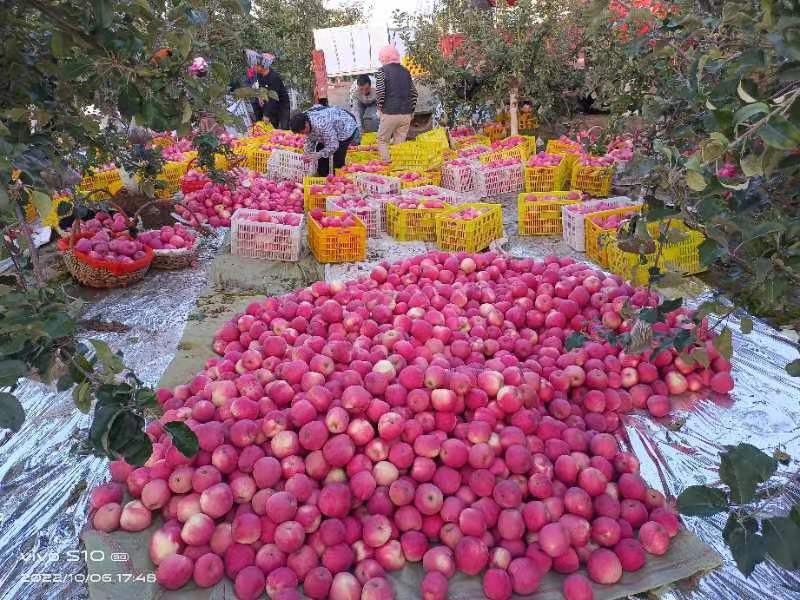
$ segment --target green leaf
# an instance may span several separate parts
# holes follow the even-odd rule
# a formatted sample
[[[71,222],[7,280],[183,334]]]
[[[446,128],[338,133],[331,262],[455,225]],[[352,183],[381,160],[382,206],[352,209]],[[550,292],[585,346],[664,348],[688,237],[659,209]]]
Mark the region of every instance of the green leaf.
[[[90,342],[94,347],[99,361],[112,372],[116,374],[121,373],[125,368],[122,359],[112,351],[108,344],[100,340],[95,339],[91,339]]]
[[[762,520],[762,527],[766,550],[770,557],[787,570],[794,571],[800,569],[800,525],[793,519],[789,517],[781,517]]]
[[[54,57],[58,58],[62,58],[65,54],[65,49],[64,36],[62,31],[58,30],[53,32],[50,42],[50,46]]]
[[[94,413],[94,417],[89,432],[89,441],[96,450],[106,455],[109,455],[108,444],[108,434],[110,426],[116,417],[123,411],[122,407],[103,403],[98,401],[95,406]]]
[[[757,93],[757,89],[755,83],[746,79],[742,79],[737,86],[737,93],[742,100],[749,104],[754,103],[758,100],[754,97]]]
[[[723,248],[715,241],[707,237],[700,245],[698,249],[700,261],[703,266],[709,266],[726,254]]]
[[[182,454],[188,458],[192,458],[199,451],[199,443],[195,434],[185,423],[177,421],[172,421],[164,425],[164,429],[169,433],[175,446]]]
[[[30,195],[30,198],[39,215],[42,219],[46,218],[50,213],[52,206],[52,199],[46,194],[38,190],[33,190]]]
[[[786,365],[785,369],[790,376],[795,377],[800,377],[800,359],[795,359]]]
[[[110,27],[113,21],[114,13],[114,9],[109,0],[94,0],[94,5],[95,19],[98,27],[102,29],[106,29]]]
[[[733,351],[732,348],[732,332],[726,325],[722,330],[713,340],[713,346],[722,356],[729,360],[731,359]]]
[[[746,105],[739,109],[734,114],[734,124],[738,125],[746,121],[752,117],[759,114],[766,114],[769,112],[769,108],[767,104],[762,102],[758,102]]]
[[[705,368],[708,368],[710,364],[710,359],[707,351],[703,348],[698,348],[693,349],[690,354],[691,359]]]
[[[762,163],[762,157],[754,153],[750,153],[741,158],[740,163],[741,169],[745,176],[750,177],[760,176],[764,174],[764,171]]]
[[[124,455],[125,461],[132,465],[141,466],[145,464],[152,454],[152,443],[149,437],[143,432],[141,436],[137,437],[136,443],[129,446]]]
[[[731,499],[736,504],[745,504],[753,500],[758,485],[767,481],[775,472],[777,468],[777,461],[754,446],[746,443],[741,443],[734,447],[729,447],[725,452],[721,453],[721,461],[719,470],[721,481],[730,487]]]
[[[74,333],[76,327],[76,323],[72,316],[64,312],[57,311],[48,314],[42,323],[42,328],[52,339],[58,339],[69,336]]]
[[[743,334],[748,334],[752,332],[753,328],[753,322],[751,318],[745,316],[740,319],[740,329]]]
[[[764,538],[758,534],[758,523],[755,519],[747,518],[742,522],[732,512],[723,531],[723,538],[730,550],[739,570],[748,577],[757,565],[765,559],[765,549]]]
[[[661,304],[657,307],[660,312],[665,315],[679,308],[683,305],[683,298],[681,297],[668,300],[663,300]]]
[[[573,349],[582,347],[588,339],[586,336],[579,332],[573,332],[566,338],[565,343],[565,348],[568,352]]]
[[[90,383],[87,381],[84,382],[73,388],[73,401],[76,406],[82,413],[87,414],[90,412],[92,400]]]
[[[768,146],[784,150],[791,150],[797,148],[800,143],[800,129],[788,121],[785,117],[779,116],[774,116],[763,126],[758,131],[761,138]]]
[[[190,33],[185,33],[177,38],[176,45],[176,49],[180,57],[185,59],[189,54],[191,50],[192,46],[192,37]]]
[[[800,525],[800,504],[795,504],[790,512],[790,517],[799,527]]]
[[[708,185],[703,175],[698,172],[694,171],[688,171],[686,175],[686,183],[689,188],[693,191],[699,192],[704,190]]]
[[[19,360],[4,360],[0,362],[0,387],[13,386],[16,384],[18,379],[26,374],[28,369],[25,363]]]
[[[0,392],[0,428],[4,428],[9,429],[16,433],[20,430],[25,420],[25,413],[23,408],[18,399],[12,394],[4,392]]]
[[[680,513],[688,516],[709,516],[728,510],[728,501],[726,493],[722,490],[703,485],[694,485],[687,488],[678,496],[677,503],[678,509]]]

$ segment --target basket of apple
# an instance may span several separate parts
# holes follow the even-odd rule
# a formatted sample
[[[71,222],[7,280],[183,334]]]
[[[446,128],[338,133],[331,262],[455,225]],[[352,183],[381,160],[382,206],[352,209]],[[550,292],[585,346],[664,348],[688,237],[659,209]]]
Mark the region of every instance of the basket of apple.
[[[586,192],[595,198],[607,197],[611,190],[615,161],[613,157],[607,156],[601,156],[581,155],[572,169],[571,188]]]
[[[563,155],[540,152],[530,157],[526,163],[525,170],[525,192],[546,192],[564,190],[569,174],[569,164]]]
[[[120,232],[120,236],[116,237],[108,229],[102,228],[96,231],[81,231],[79,221],[70,236],[59,240],[58,247],[67,269],[76,281],[85,286],[100,289],[124,287],[142,280],[149,269],[154,257],[152,249],[144,245],[139,239]]]
[[[436,241],[436,227],[435,216],[450,207],[442,198],[431,195],[412,196],[402,195],[394,202],[387,205],[387,229],[390,235],[400,241]]]
[[[325,211],[317,207],[309,212],[308,235],[309,245],[316,259],[321,263],[336,263],[361,261],[365,259],[367,231],[364,224],[358,216],[342,211]]]
[[[146,246],[152,249],[154,257],[151,268],[162,270],[177,270],[189,267],[198,258],[199,237],[179,223],[172,226],[165,226],[159,229],[149,230],[140,233],[137,238]]]
[[[345,194],[338,196],[328,196],[326,200],[326,207],[328,211],[341,212],[345,212],[356,216],[363,222],[367,229],[367,236],[374,239],[380,235],[381,227],[381,206],[377,203],[373,202],[361,195],[357,194]]]

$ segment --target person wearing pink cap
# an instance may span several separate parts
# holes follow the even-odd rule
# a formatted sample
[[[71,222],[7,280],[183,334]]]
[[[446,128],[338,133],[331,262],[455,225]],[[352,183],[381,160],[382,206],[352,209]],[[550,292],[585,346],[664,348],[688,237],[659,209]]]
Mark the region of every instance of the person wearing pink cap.
[[[390,143],[401,143],[406,139],[416,105],[417,99],[417,91],[412,78],[408,70],[400,64],[400,56],[398,50],[392,45],[382,48],[379,52],[379,59],[382,65],[376,74],[376,102],[380,120],[377,137],[378,147],[382,160],[390,160],[388,147]]]

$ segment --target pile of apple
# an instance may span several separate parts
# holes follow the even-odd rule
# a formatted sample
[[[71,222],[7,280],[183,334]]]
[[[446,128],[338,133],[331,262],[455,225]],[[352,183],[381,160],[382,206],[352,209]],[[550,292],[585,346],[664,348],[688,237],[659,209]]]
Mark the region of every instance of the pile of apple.
[[[555,167],[561,164],[563,157],[562,155],[554,154],[549,154],[544,152],[540,152],[532,156],[531,156],[527,163],[527,166],[532,167]]]
[[[90,258],[97,261],[114,262],[124,264],[145,258],[146,254],[144,245],[139,239],[127,237],[112,237],[107,230],[99,230],[90,237],[83,237],[75,242],[74,249],[79,252],[86,254]]]
[[[309,190],[312,195],[332,196],[336,195],[351,194],[357,192],[356,184],[350,179],[346,177],[333,175],[328,175],[324,184],[314,184],[310,185]]]
[[[113,234],[118,234],[128,230],[128,223],[126,218],[120,213],[116,213],[112,216],[106,212],[100,211],[92,218],[81,222],[80,227],[80,232],[97,232],[105,230]]]
[[[603,156],[593,156],[585,154],[578,159],[578,164],[585,167],[604,168],[614,165],[615,161],[613,157],[607,155]]]
[[[357,194],[347,194],[349,195],[344,195],[332,197],[329,198],[338,207],[344,209],[358,209],[371,208],[372,206],[366,198]]]
[[[157,251],[164,250],[170,251],[173,250],[190,249],[194,247],[196,239],[195,235],[179,223],[173,226],[164,226],[159,230],[153,230],[145,231],[138,235],[137,239],[147,246]]]
[[[483,164],[482,167],[483,170],[488,170],[509,167],[516,166],[516,167],[520,166],[520,160],[516,158],[509,158],[505,159],[495,159]]]
[[[203,188],[185,195],[183,205],[176,207],[176,212],[188,220],[192,220],[192,215],[201,222],[216,227],[229,227],[232,213],[239,208],[250,208],[269,211],[292,212],[303,212],[303,193],[302,184],[290,181],[277,182],[259,173],[246,169],[237,168],[231,171],[235,178],[235,184],[233,190],[226,185],[207,181]]]
[[[475,136],[475,131],[473,127],[467,126],[459,126],[449,130],[450,137],[454,139]]]
[[[475,166],[476,162],[467,158],[459,158],[446,162],[445,166],[455,167],[462,168],[470,168]]]
[[[493,150],[504,150],[513,148],[527,143],[527,141],[524,137],[517,135],[513,136],[509,136],[500,140],[493,141],[491,145]]]
[[[305,142],[305,135],[301,134],[296,134],[291,132],[279,130],[274,130],[269,139],[272,144],[277,144],[284,147],[290,148],[303,149]]]
[[[441,209],[446,207],[445,201],[434,198],[415,197],[405,196],[401,196],[395,199],[394,203],[398,208],[405,209]]]
[[[607,210],[615,209],[623,207],[618,203],[609,202],[603,201],[595,202],[584,204],[567,205],[566,211],[581,214],[587,214],[599,212]]]
[[[581,191],[572,190],[574,191],[565,192],[566,195],[555,194],[538,194],[534,193],[528,194],[523,199],[528,202],[549,202],[567,200],[573,200],[577,202],[583,200],[583,195]],[[605,209],[595,208],[594,211],[598,212]]]
[[[383,173],[390,166],[390,162],[379,160],[371,160],[364,163],[353,163],[345,166],[341,169],[345,173]]]
[[[476,145],[472,146],[458,150],[458,156],[461,158],[474,158],[491,151],[490,147],[483,145]]]
[[[633,209],[623,214],[612,215],[608,216],[596,216],[591,218],[592,222],[600,227],[600,228],[605,230],[612,229],[616,230],[620,225],[622,223],[629,220],[630,216],[638,211],[638,209]]]
[[[659,327],[662,334],[694,329],[699,341],[691,346],[708,352],[709,366],[685,362],[673,348],[632,355],[600,337],[600,327],[620,333],[631,329],[622,307],[655,306],[661,298],[569,258],[513,259],[503,254],[431,253],[376,267],[369,277],[347,283],[321,282],[283,296],[252,303],[215,333],[213,349],[218,353],[190,383],[156,392],[165,414],[146,426],[154,451],[144,467],[135,468],[121,460],[110,463],[112,481],[91,492],[92,522],[97,530],[143,531],[159,512],[165,523],[152,534],[149,549],[160,585],[175,590],[190,582],[207,589],[228,576],[239,600],[301,598],[340,600],[386,600],[395,597],[386,574],[417,562],[425,569],[420,598],[446,600],[449,580],[457,571],[482,578],[485,596],[493,600],[533,594],[548,571],[567,575],[563,587],[566,600],[592,599],[590,581],[611,585],[665,552],[682,525],[669,502],[639,476],[639,460],[620,446],[622,416],[635,408],[662,414],[670,407],[670,395],[708,388],[723,394],[732,390],[731,364],[716,352],[705,321],[696,326],[686,308],[675,309]],[[188,459],[173,444],[163,425],[183,420],[198,436],[200,453]],[[591,340],[569,351],[564,344],[573,331],[583,331]]]
[[[633,156],[633,151],[634,145],[632,137],[629,135],[624,136],[616,136],[608,146],[607,156],[611,158],[616,162],[626,162],[632,160]]]
[[[412,183],[428,179],[428,177],[418,172],[414,171],[399,171],[392,174],[403,182]]]
[[[268,223],[291,226],[299,226],[302,221],[302,215],[297,213],[292,213],[280,212],[261,210],[249,216],[245,219],[253,222]]]
[[[193,148],[191,140],[184,138],[180,138],[173,144],[162,148],[162,156],[164,160],[174,162],[181,162],[186,160],[186,153],[192,151]]]
[[[408,198],[412,198],[435,199],[444,202],[452,201],[452,192],[441,187],[430,185],[402,190],[402,196]]]
[[[359,225],[359,221],[354,215],[347,213],[342,216],[331,215],[319,208],[315,208],[309,212],[310,217],[320,224],[323,228],[338,227],[354,227]]]
[[[471,207],[467,207],[453,213],[448,214],[447,217],[451,219],[467,221],[477,218],[486,213],[490,209],[487,207],[481,207],[477,208]]]

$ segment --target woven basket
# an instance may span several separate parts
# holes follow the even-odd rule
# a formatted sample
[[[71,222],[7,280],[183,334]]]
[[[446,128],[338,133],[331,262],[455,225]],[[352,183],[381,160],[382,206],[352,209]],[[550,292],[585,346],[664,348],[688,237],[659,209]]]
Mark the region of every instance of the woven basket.
[[[191,248],[185,248],[173,250],[163,250],[154,249],[153,252],[154,257],[150,268],[161,270],[178,270],[186,268],[190,266],[198,259],[200,238],[195,238],[195,242]]]
[[[80,228],[80,219],[76,219],[73,224],[72,232],[68,237],[59,241],[59,248],[62,252],[62,257],[67,269],[76,281],[87,287],[102,289],[126,287],[142,280],[151,266],[154,257],[152,249],[145,247],[147,261],[144,266],[136,270],[128,272],[115,273],[105,268],[93,266],[82,260],[74,250],[74,245],[78,238],[88,236],[93,234],[79,234]]]

